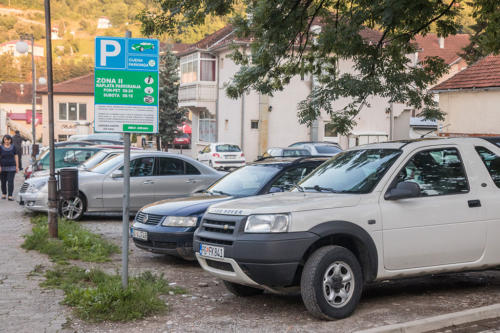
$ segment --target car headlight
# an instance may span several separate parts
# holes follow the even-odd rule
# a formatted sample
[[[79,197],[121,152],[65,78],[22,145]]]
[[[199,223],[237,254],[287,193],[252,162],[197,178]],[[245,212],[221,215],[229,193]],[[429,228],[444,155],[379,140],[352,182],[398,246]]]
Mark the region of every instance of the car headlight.
[[[196,216],[167,216],[162,223],[163,226],[182,227],[193,227],[197,225],[198,217]]]
[[[46,181],[38,183],[30,184],[26,192],[30,193],[34,193],[38,192],[45,187],[46,187],[47,183]]]
[[[250,215],[247,220],[244,231],[248,233],[272,233],[287,232],[289,226],[290,218],[289,214],[274,214],[270,215]]]

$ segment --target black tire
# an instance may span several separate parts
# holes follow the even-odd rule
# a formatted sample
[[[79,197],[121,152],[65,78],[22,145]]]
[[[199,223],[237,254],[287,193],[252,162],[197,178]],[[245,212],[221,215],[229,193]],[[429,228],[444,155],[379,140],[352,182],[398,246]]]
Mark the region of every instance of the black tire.
[[[237,296],[242,297],[247,297],[254,296],[262,294],[265,290],[242,285],[227,281],[223,281],[224,284],[227,289],[232,293]]]
[[[308,311],[314,316],[321,319],[332,320],[345,318],[351,315],[357,306],[362,293],[363,285],[363,275],[361,267],[357,259],[353,253],[344,247],[331,245],[322,247],[315,251],[308,259],[304,267],[301,278],[301,293],[304,304]],[[342,278],[346,278],[351,275],[349,282],[344,283]],[[333,295],[332,299],[328,302],[327,297]],[[330,279],[323,281],[327,276],[327,272]],[[334,274],[338,268],[337,274]]]
[[[209,166],[213,168],[213,164],[211,160],[209,162]]]
[[[80,192],[77,197],[72,200],[67,200],[59,199],[59,212],[60,216],[70,220],[76,221],[80,220],[83,216],[86,210],[86,201],[83,195]],[[71,205],[76,205],[72,208],[76,208],[78,206],[78,210],[72,209]]]
[[[144,51],[144,47],[141,46],[139,50],[142,52]]]

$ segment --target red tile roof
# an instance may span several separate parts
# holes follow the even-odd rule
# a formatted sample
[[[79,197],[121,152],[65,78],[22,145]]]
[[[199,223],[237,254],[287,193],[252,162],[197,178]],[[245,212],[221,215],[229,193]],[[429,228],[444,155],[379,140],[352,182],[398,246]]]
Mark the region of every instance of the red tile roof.
[[[2,82],[0,85],[0,103],[19,104],[32,104],[32,83],[22,83],[6,82]],[[41,100],[37,99],[37,104],[41,104]]]
[[[94,95],[94,73],[91,73],[80,77],[78,77],[62,82],[58,83],[53,86],[54,94],[84,95]],[[43,89],[37,90],[37,93],[43,94],[47,94],[47,88],[46,85]]]
[[[469,38],[467,34],[462,34],[452,35],[444,38],[444,47],[440,49],[439,42],[439,37],[435,34],[430,33],[425,36],[417,35],[415,41],[421,50],[418,55],[419,59],[421,60],[431,56],[439,56],[449,65],[459,59],[463,49],[469,42]]]
[[[481,60],[458,73],[449,79],[433,87],[432,90],[466,89],[496,87],[500,87],[500,55],[496,56],[490,55]]]

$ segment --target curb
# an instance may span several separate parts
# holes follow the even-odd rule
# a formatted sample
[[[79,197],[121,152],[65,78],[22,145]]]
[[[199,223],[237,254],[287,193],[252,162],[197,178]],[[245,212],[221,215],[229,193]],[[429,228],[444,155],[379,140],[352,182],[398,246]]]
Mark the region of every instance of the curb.
[[[494,305],[486,306],[448,314],[441,315],[403,323],[384,326],[358,331],[356,333],[418,333],[441,329],[446,327],[455,326],[478,321],[500,317],[500,304],[496,304]]]

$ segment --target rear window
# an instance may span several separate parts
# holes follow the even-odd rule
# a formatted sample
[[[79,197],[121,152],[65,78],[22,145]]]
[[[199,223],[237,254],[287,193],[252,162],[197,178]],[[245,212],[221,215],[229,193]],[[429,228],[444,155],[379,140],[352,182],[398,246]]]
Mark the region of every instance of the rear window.
[[[216,151],[219,152],[223,153],[226,152],[239,152],[241,151],[239,147],[240,146],[235,145],[226,144],[222,145],[217,145],[216,147]]]
[[[340,153],[342,150],[339,148],[335,146],[331,145],[317,145],[315,147],[319,154],[333,154]]]
[[[310,154],[310,152],[305,149],[295,149],[291,150],[284,150],[283,152],[283,156],[285,157],[304,156],[309,156]]]

